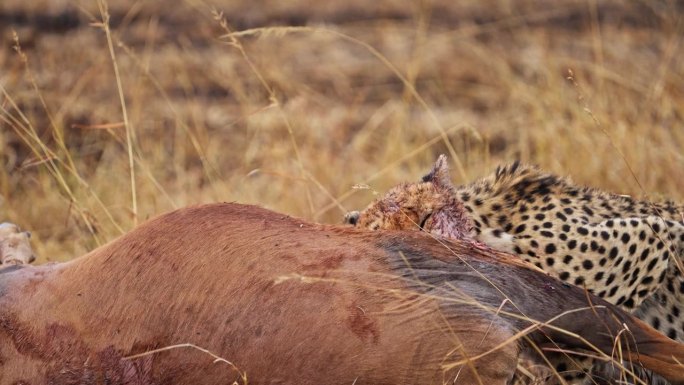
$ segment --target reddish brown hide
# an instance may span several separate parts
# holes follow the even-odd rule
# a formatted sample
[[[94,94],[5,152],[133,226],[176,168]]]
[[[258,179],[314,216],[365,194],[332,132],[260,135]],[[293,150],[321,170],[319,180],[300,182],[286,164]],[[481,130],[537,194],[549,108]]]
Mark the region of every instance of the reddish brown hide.
[[[0,274],[0,384],[233,384],[405,384],[505,384],[513,375],[521,344],[504,342],[531,322],[494,312],[504,302],[503,311],[546,321],[568,310],[587,307],[587,294],[521,266],[506,255],[478,249],[467,243],[440,243],[423,234],[414,232],[370,232],[312,224],[255,207],[232,204],[217,204],[179,210],[153,219],[113,242],[71,262],[48,266],[11,268]],[[603,301],[591,297],[596,308],[562,316],[552,324],[579,334],[609,354],[616,334],[627,324],[639,346],[640,362],[677,383],[684,381],[684,372],[674,361],[684,359],[684,348]],[[552,338],[565,348],[584,347],[579,340],[549,328],[536,328],[527,336],[542,346]],[[235,364],[215,363],[210,355],[191,348],[178,348],[127,360],[123,357],[181,343],[191,343],[207,349]],[[454,364],[492,350],[489,354],[460,365]],[[484,307],[472,303],[476,298]]]

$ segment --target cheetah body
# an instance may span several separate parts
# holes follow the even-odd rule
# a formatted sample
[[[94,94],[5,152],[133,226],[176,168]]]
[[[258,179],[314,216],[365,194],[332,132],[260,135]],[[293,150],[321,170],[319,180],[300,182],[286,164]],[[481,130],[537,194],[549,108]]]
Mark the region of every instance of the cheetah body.
[[[575,186],[569,180],[545,173],[536,168],[515,163],[498,169],[495,174],[472,184],[453,190],[471,216],[474,237],[496,248],[497,241],[503,238],[508,250],[566,282],[583,286],[595,294],[632,312],[663,287],[672,294],[682,294],[681,290],[674,290],[674,284],[681,281],[679,271],[681,264],[679,245],[684,243],[684,225],[682,221],[682,208],[668,202],[660,204],[634,200],[630,197],[606,193],[595,189]],[[673,339],[683,336],[684,324],[672,325],[667,330],[659,328]]]

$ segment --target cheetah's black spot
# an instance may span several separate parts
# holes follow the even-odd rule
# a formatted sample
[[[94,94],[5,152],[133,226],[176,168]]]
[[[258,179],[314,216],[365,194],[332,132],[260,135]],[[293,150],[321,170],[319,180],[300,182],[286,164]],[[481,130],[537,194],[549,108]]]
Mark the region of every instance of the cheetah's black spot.
[[[618,248],[616,247],[612,247],[609,253],[609,257],[612,259],[615,259],[617,257],[618,253]]]

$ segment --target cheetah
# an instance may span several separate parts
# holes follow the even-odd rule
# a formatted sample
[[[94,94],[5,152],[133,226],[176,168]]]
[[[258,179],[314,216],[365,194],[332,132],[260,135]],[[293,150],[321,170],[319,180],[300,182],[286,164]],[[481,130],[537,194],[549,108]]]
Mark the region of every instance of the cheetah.
[[[17,225],[6,222],[0,224],[0,265],[4,266],[28,264],[33,262],[35,258],[29,242],[31,236],[30,232],[24,231],[22,232]]]
[[[417,183],[405,183],[393,188],[361,212],[352,212],[347,215],[347,222],[363,228],[404,230],[417,229],[448,238],[462,238],[464,234],[457,233],[458,229],[468,231],[466,235],[493,248],[515,254],[564,282],[582,286],[592,293],[633,313],[672,339],[684,342],[684,317],[679,316],[684,307],[684,280],[681,273],[682,262],[679,244],[684,242],[683,208],[672,203],[651,203],[575,185],[569,180],[517,162],[497,168],[494,174],[473,183],[456,187],[451,184],[446,157],[441,155],[432,170]]]

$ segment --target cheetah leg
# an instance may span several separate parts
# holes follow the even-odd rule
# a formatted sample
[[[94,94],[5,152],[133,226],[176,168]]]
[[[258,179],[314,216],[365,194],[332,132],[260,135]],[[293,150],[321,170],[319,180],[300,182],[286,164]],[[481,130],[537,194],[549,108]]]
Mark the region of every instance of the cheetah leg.
[[[515,254],[515,248],[517,241],[514,236],[510,234],[498,229],[487,228],[482,230],[479,234],[474,235],[474,239],[485,244],[494,249],[505,252]]]
[[[662,333],[672,339],[680,342],[684,342],[684,298],[684,278],[676,266],[670,266],[667,272],[665,281],[652,296],[646,298],[634,313],[634,315],[643,320]]]

